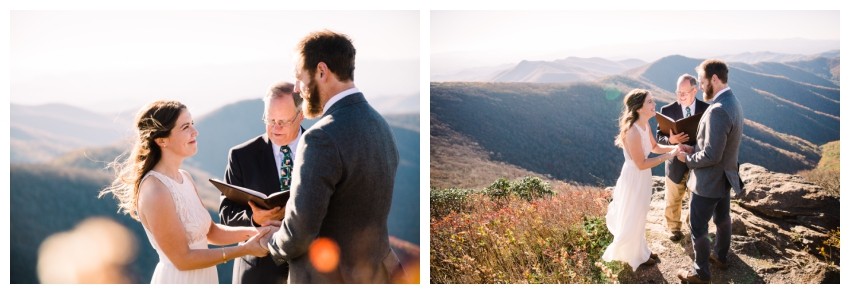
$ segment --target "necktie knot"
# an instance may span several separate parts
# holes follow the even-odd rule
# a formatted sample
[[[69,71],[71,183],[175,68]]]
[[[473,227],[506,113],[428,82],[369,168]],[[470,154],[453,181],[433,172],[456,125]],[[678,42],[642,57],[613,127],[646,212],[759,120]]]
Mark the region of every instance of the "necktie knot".
[[[684,117],[689,117],[691,116],[691,112],[690,107],[686,107],[685,110],[686,108],[686,116]]]

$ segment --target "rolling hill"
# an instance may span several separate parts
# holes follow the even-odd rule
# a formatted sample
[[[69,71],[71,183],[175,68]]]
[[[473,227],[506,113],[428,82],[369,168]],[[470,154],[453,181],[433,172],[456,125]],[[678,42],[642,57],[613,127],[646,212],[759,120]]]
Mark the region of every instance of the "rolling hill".
[[[830,87],[820,86],[799,82],[800,79],[813,78],[811,74],[804,77],[779,75],[775,73],[754,71],[740,68],[735,64],[730,65],[729,86],[741,102],[746,119],[755,121],[780,133],[794,135],[817,145],[821,145],[839,138],[839,110],[840,92],[838,86]],[[631,72],[630,76],[636,79],[644,80],[670,92],[675,91],[675,78],[682,73],[695,74],[694,69],[702,61],[682,56],[668,56]],[[762,65],[756,64],[751,70],[764,70],[771,67],[755,67]],[[792,75],[795,71],[785,71],[784,74]]]
[[[489,82],[517,82],[540,83],[557,83],[583,81],[591,81],[605,76],[618,74],[624,71],[643,64],[641,60],[630,59],[619,62],[600,58],[586,58],[570,57],[568,58],[552,61],[533,61],[523,60],[513,67],[495,75]]]
[[[125,136],[132,133],[129,122],[132,118],[127,119],[123,117],[104,115],[73,106],[62,104],[49,104],[37,106],[31,106],[11,104],[10,111],[10,124],[11,162],[39,162],[49,160],[63,153],[79,148],[101,146],[115,143]]]
[[[36,272],[37,251],[43,240],[52,234],[69,230],[86,218],[97,216],[105,217],[114,220],[132,231],[139,243],[136,259],[130,264],[129,273],[133,282],[148,283],[158,258],[152,247],[147,244],[147,238],[140,224],[128,216],[116,213],[117,209],[116,203],[112,198],[97,199],[97,192],[111,180],[108,173],[72,167],[62,167],[53,165],[31,164],[13,164],[10,168],[10,205],[14,207],[10,212],[10,251],[11,283],[39,283]]]
[[[510,83],[431,83],[431,111],[432,141],[439,141],[447,129],[459,134],[467,142],[455,146],[479,146],[490,159],[561,180],[596,185],[612,185],[623,161],[622,151],[613,146],[617,117],[621,109],[623,93],[633,87],[650,88],[661,104],[672,101],[675,77],[692,70],[700,61],[680,56],[670,56],[618,76],[608,76],[597,81],[559,84]],[[740,160],[763,166],[773,171],[790,172],[814,168],[820,157],[819,142],[838,140],[838,89],[796,82],[786,76],[774,76],[733,68],[730,80],[734,81],[731,86],[743,103],[746,119]],[[432,174],[441,174],[441,167],[432,165]],[[655,175],[663,175],[663,165],[653,170]],[[775,93],[786,95],[778,98]]]

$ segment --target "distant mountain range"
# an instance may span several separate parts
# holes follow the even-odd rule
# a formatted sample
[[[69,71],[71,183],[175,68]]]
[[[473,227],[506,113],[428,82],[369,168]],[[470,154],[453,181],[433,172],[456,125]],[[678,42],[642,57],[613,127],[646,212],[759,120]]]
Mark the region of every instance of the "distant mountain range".
[[[753,63],[766,62],[780,62],[784,63],[809,60],[819,58],[831,59],[832,58],[837,58],[841,55],[839,50],[833,50],[813,55],[795,54],[780,53],[767,51],[747,52],[736,54],[725,55],[714,57],[729,62]]]
[[[453,141],[454,146],[477,146],[494,161],[501,162],[535,173],[551,176],[556,179],[594,185],[613,185],[623,161],[622,150],[612,146],[624,93],[633,88],[646,88],[653,92],[660,106],[674,101],[675,79],[684,72],[694,74],[694,68],[702,61],[682,56],[668,56],[657,61],[624,71],[620,74],[602,77],[592,82],[552,83],[431,83],[431,142]],[[740,159],[775,171],[788,173],[814,168],[820,157],[819,145],[839,139],[839,112],[840,92],[837,81],[824,76],[823,57],[791,63],[764,62],[754,64],[730,63],[730,87],[741,101],[746,119]],[[430,157],[443,158],[443,162],[451,162],[451,148],[443,147]],[[432,175],[448,173],[432,163]],[[654,169],[654,175],[663,175],[663,165]],[[458,135],[443,138],[447,128]],[[475,167],[464,167],[470,169],[464,174],[476,174]],[[442,130],[435,130],[434,126],[441,126]],[[839,62],[837,57],[828,62]]]
[[[601,58],[590,58],[568,57],[568,58],[551,61],[541,61],[523,60],[516,64],[506,64],[498,66],[473,68],[460,71],[455,73],[438,75],[432,78],[432,81],[441,82],[461,81],[470,82],[518,82],[541,83],[557,83],[581,81],[591,81],[605,76],[618,74],[626,70],[645,64],[645,62],[637,59],[629,59],[618,61],[613,61]]]
[[[524,60],[511,69],[502,72],[498,74],[493,78],[488,81],[493,82],[519,82],[542,83],[557,83],[583,81],[591,81],[605,76],[618,74],[626,70],[645,64],[645,62],[635,59],[631,59],[620,61],[612,61],[600,58],[586,58],[568,57],[570,58],[552,61],[530,61]]]
[[[39,130],[38,136],[12,136],[18,143],[11,146],[11,153],[19,156],[11,161],[11,203],[16,206],[13,210],[11,228],[12,248],[12,283],[38,283],[35,273],[35,261],[39,245],[48,235],[69,229],[87,217],[105,216],[116,220],[132,230],[140,243],[140,251],[131,271],[134,281],[144,283],[149,279],[157,259],[156,254],[149,245],[141,226],[127,216],[118,214],[115,199],[96,199],[97,192],[109,182],[112,176],[104,167],[127,149],[129,143],[115,144],[128,134],[121,129],[129,129],[131,118],[121,121],[66,105],[26,106],[13,105],[12,130],[29,128]],[[208,183],[207,178],[222,178],[229,148],[264,132],[264,127],[260,119],[263,107],[260,98],[238,102],[221,108],[195,120],[199,133],[199,153],[185,162],[184,166],[192,175],[204,203],[216,222],[219,199],[218,192]],[[397,172],[392,205],[388,222],[390,234],[397,238],[396,245],[408,242],[419,245],[419,113],[404,113],[384,115],[393,131],[400,154],[400,165]],[[219,265],[220,281],[228,283],[230,279],[231,265]],[[42,151],[42,142],[65,145],[56,150]],[[50,216],[33,222],[36,216]],[[305,127],[312,125],[310,120]]]
[[[128,124],[133,118],[106,115],[93,112],[84,109],[63,104],[50,104],[38,106],[27,106],[11,104],[10,111],[10,126],[11,162],[40,162],[50,160],[64,153],[80,148],[101,146],[115,143],[122,138],[133,134]]]
[[[448,73],[436,74],[432,76],[431,82],[518,82],[541,83],[558,83],[582,81],[594,81],[607,76],[624,74],[628,71],[648,64],[644,61],[637,59],[626,59],[617,61],[596,57],[590,58],[568,57],[567,58],[548,61],[540,60],[523,60],[517,63],[494,66],[481,66]],[[741,53],[714,57],[735,64],[740,68],[755,66],[765,67],[768,72],[771,65],[779,63],[791,70],[799,69],[806,74],[797,73],[796,77],[802,77],[807,74],[818,76],[823,79],[834,81],[830,86],[837,86],[839,71],[838,67],[840,55],[839,50],[834,50],[812,55],[779,53],[766,51]],[[800,82],[807,82],[807,78]]]

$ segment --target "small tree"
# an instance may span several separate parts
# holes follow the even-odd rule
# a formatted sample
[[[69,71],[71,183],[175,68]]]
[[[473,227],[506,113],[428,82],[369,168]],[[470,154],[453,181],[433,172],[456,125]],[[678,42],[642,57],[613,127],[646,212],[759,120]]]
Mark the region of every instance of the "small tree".
[[[537,177],[525,177],[519,181],[514,183],[511,188],[511,191],[520,198],[529,201],[536,199],[554,195],[554,193],[549,183]]]
[[[505,178],[501,178],[495,181],[495,182],[485,189],[485,194],[489,196],[493,200],[502,200],[507,199],[510,195],[511,189],[511,185],[509,181]]]
[[[440,218],[452,212],[462,212],[466,210],[467,206],[467,197],[471,190],[463,189],[449,188],[451,189],[431,189],[430,194],[430,214],[432,218]]]

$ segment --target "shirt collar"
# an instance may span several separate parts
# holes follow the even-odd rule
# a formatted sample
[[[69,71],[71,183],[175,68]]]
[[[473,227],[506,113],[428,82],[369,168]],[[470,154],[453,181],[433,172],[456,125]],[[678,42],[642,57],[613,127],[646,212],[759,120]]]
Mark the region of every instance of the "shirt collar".
[[[723,89],[717,92],[711,100],[712,103],[716,101],[717,101],[718,97],[722,96],[720,95],[726,92],[730,90],[730,88],[728,86]]]
[[[332,97],[328,101],[323,108],[323,116],[331,106],[343,98],[349,95],[357,93],[360,93],[360,90],[355,87],[351,88],[343,91],[337,94]]]

